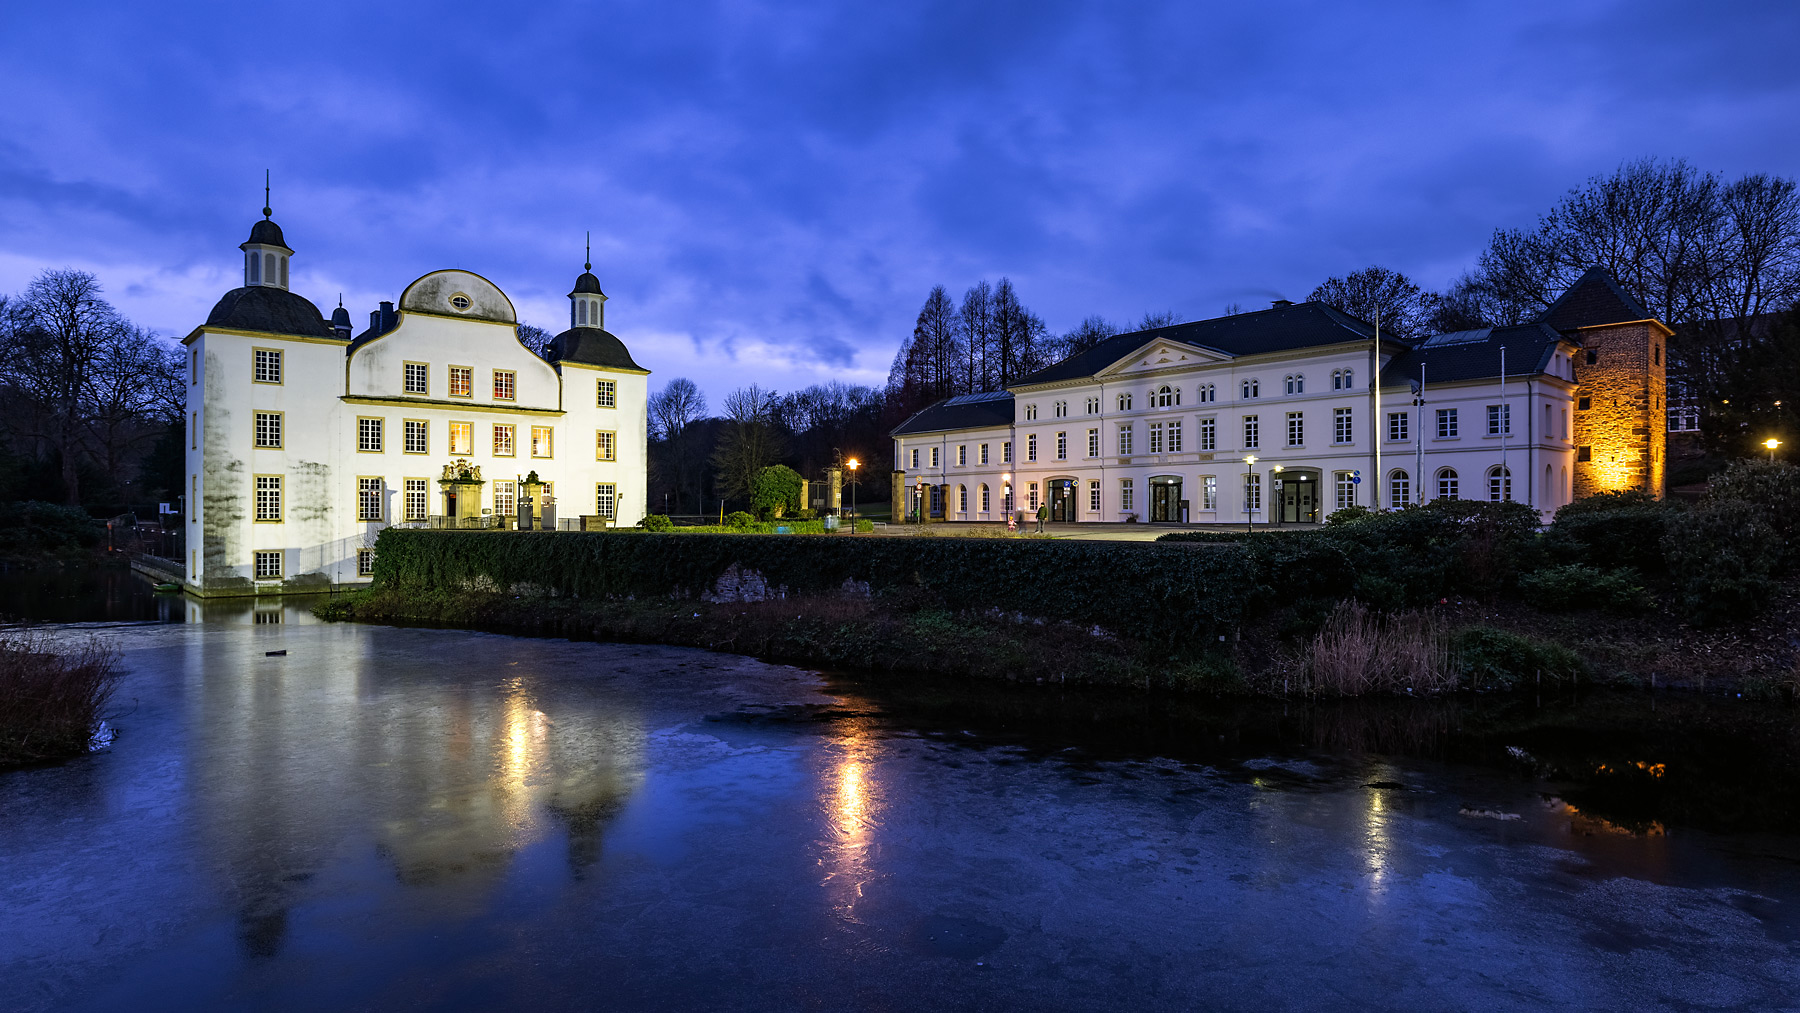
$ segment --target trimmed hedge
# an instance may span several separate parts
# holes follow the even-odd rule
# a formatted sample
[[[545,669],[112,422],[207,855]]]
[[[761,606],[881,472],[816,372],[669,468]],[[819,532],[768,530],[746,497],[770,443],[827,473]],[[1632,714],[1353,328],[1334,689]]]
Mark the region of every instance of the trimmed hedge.
[[[1124,543],[956,538],[789,538],[754,535],[629,536],[602,532],[459,532],[387,528],[378,538],[374,576],[375,587],[424,591],[486,586],[502,590],[521,585],[574,597],[695,596],[708,592],[731,566],[757,571],[773,586],[784,586],[793,594],[834,593],[848,581],[866,582],[877,595],[920,589],[952,609],[991,609],[1100,626],[1113,632],[1156,641],[1214,640],[1243,617],[1257,574],[1247,552],[1237,547],[1164,546]]]

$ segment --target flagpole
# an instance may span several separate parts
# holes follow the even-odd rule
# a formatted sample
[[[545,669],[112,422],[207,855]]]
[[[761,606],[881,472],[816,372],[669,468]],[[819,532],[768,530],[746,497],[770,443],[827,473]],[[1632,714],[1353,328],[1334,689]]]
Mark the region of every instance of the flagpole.
[[[1373,414],[1371,432],[1373,451],[1373,470],[1370,500],[1371,509],[1380,510],[1381,470],[1381,412],[1379,378],[1380,363],[1379,352],[1381,312],[1378,308],[1375,315],[1375,329],[1372,347],[1371,380]]]

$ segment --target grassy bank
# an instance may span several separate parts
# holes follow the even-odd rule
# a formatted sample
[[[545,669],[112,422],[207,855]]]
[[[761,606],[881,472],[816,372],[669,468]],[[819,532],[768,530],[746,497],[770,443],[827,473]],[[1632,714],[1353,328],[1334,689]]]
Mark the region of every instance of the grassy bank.
[[[69,650],[55,650],[33,636],[18,636],[0,639],[0,767],[59,759],[87,752],[120,675],[117,654],[94,642]]]

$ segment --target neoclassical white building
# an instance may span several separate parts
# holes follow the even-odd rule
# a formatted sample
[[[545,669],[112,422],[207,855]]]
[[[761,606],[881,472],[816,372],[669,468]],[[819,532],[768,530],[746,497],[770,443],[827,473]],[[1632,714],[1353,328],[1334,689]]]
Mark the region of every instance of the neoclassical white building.
[[[603,328],[605,295],[588,264],[570,292],[570,324],[540,357],[520,342],[514,305],[496,285],[471,271],[443,270],[426,274],[371,314],[368,329],[353,337],[349,314],[340,304],[328,322],[312,302],[288,289],[290,250],[267,207],[244,244],[244,285],[223,295],[203,324],[183,339],[188,353],[188,409],[186,585],[198,594],[248,594],[323,590],[368,581],[377,534],[388,525],[479,527],[635,525],[645,509],[647,376],[620,340]]]
[[[995,392],[961,396],[927,407],[894,429],[896,519],[992,522],[1015,510],[1030,519],[1045,504],[1053,522],[1313,524],[1352,504],[1383,510],[1441,497],[1520,501],[1547,518],[1573,497],[1607,489],[1641,488],[1660,496],[1663,470],[1663,344],[1670,333],[1602,271],[1592,271],[1535,322],[1432,336],[1415,342],[1379,338],[1372,325],[1320,303],[1278,303],[1270,309],[1119,335]]]

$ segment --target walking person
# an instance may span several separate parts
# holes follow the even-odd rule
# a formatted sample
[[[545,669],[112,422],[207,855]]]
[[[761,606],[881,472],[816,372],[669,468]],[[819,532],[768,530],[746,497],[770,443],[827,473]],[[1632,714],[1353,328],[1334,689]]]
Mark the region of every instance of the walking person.
[[[1045,533],[1045,526],[1049,513],[1047,502],[1039,506],[1037,513],[1037,533]]]

